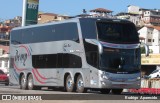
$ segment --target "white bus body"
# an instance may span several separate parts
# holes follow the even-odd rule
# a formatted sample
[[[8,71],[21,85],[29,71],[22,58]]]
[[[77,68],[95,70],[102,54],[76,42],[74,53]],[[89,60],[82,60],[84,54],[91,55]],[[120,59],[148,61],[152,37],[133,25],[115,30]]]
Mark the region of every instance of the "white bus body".
[[[28,26],[24,27],[16,28],[11,31],[10,46],[10,82],[14,84],[19,84],[22,89],[40,89],[40,87],[65,87],[65,90],[69,92],[75,91],[80,92],[85,92],[89,88],[99,90],[103,93],[109,93],[111,89],[114,94],[120,94],[125,87],[126,89],[133,88],[140,89],[140,72],[141,64],[140,45],[137,31],[133,23],[124,20],[120,20],[97,18],[74,18],[76,19],[65,20],[67,21],[56,22],[45,24]]]

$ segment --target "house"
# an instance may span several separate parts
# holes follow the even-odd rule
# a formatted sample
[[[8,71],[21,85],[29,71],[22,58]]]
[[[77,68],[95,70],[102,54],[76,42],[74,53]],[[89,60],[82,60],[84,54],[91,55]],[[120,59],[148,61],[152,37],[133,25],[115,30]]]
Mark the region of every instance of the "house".
[[[113,11],[107,9],[101,8],[95,8],[97,9],[90,10],[90,15],[92,15],[92,17],[98,17],[111,18],[112,17],[112,13]]]
[[[140,21],[140,17],[139,14],[134,14],[136,13],[132,14],[132,13],[121,12],[117,14],[116,15],[117,19],[124,19],[128,20],[132,22],[137,26],[140,26],[140,23],[139,25]]]
[[[142,42],[147,43],[145,44],[149,45],[150,52],[155,53],[160,53],[160,45],[159,47],[160,43],[160,26],[145,26],[139,30],[138,33],[140,34],[139,37],[143,39]]]
[[[55,21],[59,21],[64,20],[69,18],[69,16],[65,15],[60,15],[52,13],[40,13],[38,17],[38,24],[46,23]]]
[[[10,72],[9,71],[9,46],[6,46],[0,45],[0,69],[4,71],[6,73]]]
[[[9,44],[9,35],[12,28],[12,27],[1,24],[0,27],[0,45],[4,45],[8,46]]]

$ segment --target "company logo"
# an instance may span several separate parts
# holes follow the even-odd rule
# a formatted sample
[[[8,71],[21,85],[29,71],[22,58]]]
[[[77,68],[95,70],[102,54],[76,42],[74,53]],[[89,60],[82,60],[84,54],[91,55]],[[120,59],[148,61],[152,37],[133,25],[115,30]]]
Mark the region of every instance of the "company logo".
[[[28,3],[28,9],[38,9],[39,0],[29,0]]]
[[[27,59],[27,53],[22,54],[21,55],[17,49],[16,51],[15,60],[14,58],[15,62],[19,62],[23,64],[24,67],[25,65],[25,63]]]
[[[11,95],[2,95],[2,100],[11,100]]]

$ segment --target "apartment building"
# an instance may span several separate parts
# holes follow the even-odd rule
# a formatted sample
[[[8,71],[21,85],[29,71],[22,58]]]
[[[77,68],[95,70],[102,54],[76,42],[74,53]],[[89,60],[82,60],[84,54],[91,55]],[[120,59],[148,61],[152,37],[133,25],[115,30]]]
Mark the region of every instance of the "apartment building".
[[[147,43],[145,44],[149,45],[150,52],[155,53],[160,53],[160,26],[146,26],[142,28],[137,32],[141,35],[138,36],[143,39],[140,39],[143,41],[141,42]]]
[[[160,26],[160,10],[156,9],[155,10],[147,9],[140,9],[141,20],[147,25],[149,25]]]
[[[141,8],[137,6],[129,5],[128,7],[128,11],[126,12],[122,12],[117,14],[116,17],[120,19],[126,19],[132,22],[137,26],[140,27],[148,25],[149,27],[149,25],[152,26],[150,25],[155,26],[160,26],[160,10],[156,9],[147,9]]]

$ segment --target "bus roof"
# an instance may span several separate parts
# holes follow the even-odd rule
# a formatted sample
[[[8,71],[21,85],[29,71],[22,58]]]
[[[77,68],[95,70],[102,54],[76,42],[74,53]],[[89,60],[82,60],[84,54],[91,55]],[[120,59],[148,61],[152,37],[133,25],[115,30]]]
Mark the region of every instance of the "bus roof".
[[[104,18],[81,18],[77,17],[79,18],[74,18],[61,21],[53,22],[42,24],[28,25],[30,26],[19,27],[13,28],[12,31],[15,30],[24,29],[37,27],[46,26],[57,24],[65,23],[72,22],[79,22],[79,20],[90,20],[94,21],[101,20],[113,21],[114,23],[114,21],[121,22],[130,22],[130,21],[122,19],[118,19]]]

